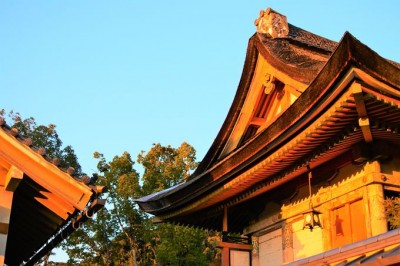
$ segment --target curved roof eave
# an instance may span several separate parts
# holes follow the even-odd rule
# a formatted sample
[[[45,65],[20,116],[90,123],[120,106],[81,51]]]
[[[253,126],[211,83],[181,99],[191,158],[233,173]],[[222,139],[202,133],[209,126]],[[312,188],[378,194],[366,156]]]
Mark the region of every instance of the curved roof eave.
[[[190,180],[178,187],[165,193],[161,193],[156,197],[151,197],[144,201],[136,200],[145,211],[158,215],[180,207],[206,194],[214,187],[223,183],[231,177],[232,169],[238,170],[235,166],[244,165],[243,158],[246,158],[246,167],[257,161],[259,157],[268,155],[272,148],[271,144],[281,145],[289,140],[300,129],[300,122],[311,109],[304,110],[304,106],[314,106],[352,66],[358,67],[375,78],[394,87],[400,88],[400,80],[399,69],[396,64],[391,63],[357,40],[350,33],[346,32],[330,59],[305,91],[291,107],[285,112],[269,127],[254,138],[244,147],[232,153],[224,160],[210,167],[210,162],[215,158],[218,150],[227,139],[226,133],[240,110],[240,99],[245,91],[242,83],[252,79],[244,73],[250,74],[249,69],[243,71],[241,82],[233,104],[217,138],[203,161],[206,165],[196,171],[197,175]],[[254,35],[250,40],[245,67],[249,65],[257,54],[255,49],[251,45]],[[297,129],[289,132],[288,128]],[[228,164],[230,170],[226,171]]]

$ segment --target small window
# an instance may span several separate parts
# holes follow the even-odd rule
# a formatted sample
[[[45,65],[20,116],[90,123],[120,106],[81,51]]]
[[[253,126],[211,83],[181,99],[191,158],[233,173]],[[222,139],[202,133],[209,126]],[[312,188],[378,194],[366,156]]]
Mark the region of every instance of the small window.
[[[271,112],[275,112],[275,110],[273,110],[278,103],[273,104],[276,100],[277,98],[279,103],[284,93],[284,90],[285,84],[280,81],[276,79],[275,79],[273,85],[274,83],[274,89],[268,93],[266,91],[265,86],[263,86],[260,95],[254,114],[254,118],[261,118],[265,119],[269,116]]]
[[[340,207],[333,210],[332,224],[333,228],[332,233],[332,244],[333,248],[339,247],[348,244],[356,242],[367,238],[366,225],[364,208],[362,199],[352,202]]]

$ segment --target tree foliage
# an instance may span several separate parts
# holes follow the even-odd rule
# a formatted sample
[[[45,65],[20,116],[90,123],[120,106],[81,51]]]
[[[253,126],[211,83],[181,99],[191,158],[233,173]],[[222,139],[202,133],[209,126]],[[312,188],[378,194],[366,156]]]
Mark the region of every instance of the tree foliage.
[[[200,266],[209,264],[207,257],[203,255],[204,249],[205,249],[204,242],[207,236],[205,231],[181,226],[177,226],[169,224],[161,224],[158,229],[158,234],[160,239],[160,243],[157,247],[157,262],[161,265],[196,265]]]
[[[178,149],[174,148],[169,145],[164,147],[160,144],[153,144],[153,146],[149,152],[142,151],[138,156],[138,161],[144,168],[144,173],[142,178],[143,182],[142,190],[145,195],[163,190],[179,184],[188,178],[193,170],[197,167],[198,163],[195,161],[196,157],[195,158],[196,153],[195,149],[184,141]]]
[[[107,206],[100,211],[96,218],[84,224],[81,230],[64,242],[63,246],[70,258],[70,263],[97,263],[101,265],[109,265],[113,264],[122,265],[134,265],[139,247],[137,244],[142,242],[143,234],[142,225],[145,224],[147,217],[135,207],[133,199],[140,195],[139,175],[133,167],[134,163],[129,153],[125,152],[120,156],[116,156],[108,163],[102,153],[95,152],[94,156],[98,161],[97,167],[99,175],[98,184],[108,187],[107,196]],[[86,254],[91,254],[90,259]]]
[[[385,211],[386,217],[391,229],[393,229],[400,228],[400,197],[393,197],[391,198],[387,198],[384,202]]]
[[[115,156],[111,161],[107,161],[103,154],[95,151],[94,156],[98,161],[97,168],[99,177],[98,183],[107,187],[107,207],[100,212],[98,217],[83,226],[79,233],[67,240],[63,246],[70,257],[70,263],[97,263],[101,265],[205,265],[216,256],[210,256],[212,245],[206,247],[208,234],[202,230],[168,224],[154,224],[149,216],[138,208],[133,199],[174,186],[186,180],[197,166],[195,149],[187,143],[182,143],[180,147],[176,148],[155,143],[148,152],[143,151],[138,154],[137,163],[141,165],[143,174],[142,178],[134,168],[135,163],[129,153],[125,152],[120,156]],[[93,254],[89,259],[86,254]]]

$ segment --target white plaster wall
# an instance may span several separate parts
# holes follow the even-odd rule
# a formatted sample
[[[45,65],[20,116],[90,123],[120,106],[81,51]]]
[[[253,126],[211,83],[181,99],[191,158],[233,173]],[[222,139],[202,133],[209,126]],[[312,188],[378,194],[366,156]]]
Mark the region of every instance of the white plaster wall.
[[[250,252],[246,251],[232,250],[230,252],[230,266],[250,266]]]
[[[292,223],[293,229],[293,253],[294,261],[318,254],[323,252],[323,236],[321,228],[314,228],[312,232],[308,229],[303,229],[303,220]]]
[[[283,261],[282,248],[282,231],[283,230],[279,229],[272,232],[266,234],[259,237],[259,247],[258,266],[273,266],[282,265]]]

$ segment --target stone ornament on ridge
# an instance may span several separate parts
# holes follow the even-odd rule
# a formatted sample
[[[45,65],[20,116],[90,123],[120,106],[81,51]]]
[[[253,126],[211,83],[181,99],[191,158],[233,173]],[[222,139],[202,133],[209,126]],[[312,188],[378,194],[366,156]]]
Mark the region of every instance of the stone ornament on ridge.
[[[257,32],[260,33],[266,34],[272,38],[284,38],[288,36],[289,32],[289,28],[286,16],[283,15],[275,11],[268,7],[265,11],[261,9],[259,18],[256,19],[254,23],[257,28]]]

